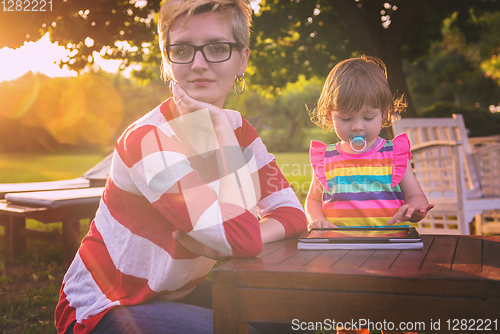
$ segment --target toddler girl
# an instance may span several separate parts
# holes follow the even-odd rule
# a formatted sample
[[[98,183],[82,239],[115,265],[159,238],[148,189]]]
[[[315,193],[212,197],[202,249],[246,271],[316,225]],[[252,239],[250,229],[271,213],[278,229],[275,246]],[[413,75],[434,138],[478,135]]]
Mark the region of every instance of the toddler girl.
[[[378,136],[382,127],[387,127],[399,119],[399,115],[407,107],[404,98],[393,98],[387,79],[385,64],[380,60],[373,57],[362,56],[343,61],[336,65],[330,73],[325,83],[316,109],[311,112],[311,121],[323,128],[333,129],[341,141],[335,144],[327,145],[318,141],[311,141],[310,158],[314,173],[311,186],[305,203],[306,213],[310,228],[353,227],[409,227],[409,222],[419,222],[434,205],[429,203],[413,173],[410,163],[410,145],[406,134],[399,135],[390,142]],[[338,330],[338,333],[354,332]],[[362,334],[370,330],[360,330]]]
[[[387,80],[385,64],[380,60],[373,57],[362,56],[340,62],[331,71],[324,86],[316,109],[311,112],[311,121],[323,128],[333,129],[341,141],[335,144],[327,145],[318,141],[311,141],[310,158],[314,173],[312,182],[305,204],[309,228],[336,227],[408,227],[410,222],[419,222],[434,205],[429,203],[412,171],[410,163],[410,145],[406,134],[399,135],[390,142],[378,136],[382,127],[389,126],[399,119],[399,114],[407,107],[403,97],[394,99]]]

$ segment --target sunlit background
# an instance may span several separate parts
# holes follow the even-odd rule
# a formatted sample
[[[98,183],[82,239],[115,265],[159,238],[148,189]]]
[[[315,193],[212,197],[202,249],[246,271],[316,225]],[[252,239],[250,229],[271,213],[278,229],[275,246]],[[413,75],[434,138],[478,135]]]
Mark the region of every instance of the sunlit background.
[[[415,16],[411,9],[417,3],[385,2],[357,12],[356,17],[362,18],[368,11],[373,18],[369,23],[384,28],[376,31],[379,46],[366,42],[366,32],[351,33],[361,26],[352,22],[359,22],[335,12],[343,10],[328,3],[282,0],[259,6],[260,0],[251,0],[254,11],[252,34],[250,61],[245,74],[247,91],[243,96],[228,96],[226,107],[238,110],[248,118],[274,151],[308,150],[303,138],[319,136],[304,110],[305,103],[312,105],[317,99],[327,73],[338,61],[364,52],[376,56],[381,44],[394,47],[382,55],[397,54],[385,60],[391,78],[400,78],[389,84],[399,94],[404,94],[409,102],[405,117],[416,117],[418,112],[427,116],[463,113],[473,135],[478,128],[482,135],[487,135],[485,127],[489,126],[492,133],[497,134],[500,114],[500,40],[496,32],[500,26],[500,11],[475,13],[486,29],[475,29],[476,40],[469,42],[465,33],[471,31],[455,6],[448,5],[434,9],[440,14],[427,17],[432,21],[407,22]],[[168,86],[160,79],[159,53],[154,21],[155,13],[140,11],[153,1],[133,0],[105,5],[90,0],[76,8],[53,17],[46,16],[52,30],[35,42],[24,42],[40,32],[35,19],[29,34],[23,21],[4,16],[0,18],[0,37],[5,37],[2,45],[21,46],[16,49],[0,48],[0,152],[39,152],[72,151],[83,148],[108,150],[126,126],[169,96]],[[420,32],[396,43],[392,43],[391,31],[401,28],[402,23]],[[353,0],[357,9],[364,6],[359,0]],[[11,28],[21,34],[8,34]],[[399,15],[405,19],[391,20]],[[69,14],[72,20],[62,20]]]
[[[65,66],[62,68],[59,66],[60,60],[69,56],[71,51],[58,44],[51,43],[48,34],[46,34],[36,42],[25,42],[19,49],[13,49],[5,47],[0,50],[0,81],[12,80],[21,76],[25,73],[30,71],[34,73],[38,72],[46,75],[52,77],[77,76],[76,72],[69,69]],[[109,72],[117,72],[120,64],[120,60],[104,60],[98,53],[94,53],[95,63],[103,70]]]

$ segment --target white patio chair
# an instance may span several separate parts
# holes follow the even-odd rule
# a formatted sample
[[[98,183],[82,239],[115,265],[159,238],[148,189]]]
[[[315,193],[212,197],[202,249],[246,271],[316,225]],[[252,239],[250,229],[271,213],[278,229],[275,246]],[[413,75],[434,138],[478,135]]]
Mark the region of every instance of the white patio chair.
[[[492,136],[473,137],[468,139],[473,153],[479,149],[484,147],[487,146],[498,144],[500,144],[500,135],[490,135]]]
[[[469,142],[465,126],[462,115],[457,114],[450,118],[404,118],[393,125],[393,132],[395,135],[405,132],[408,136],[411,144],[413,148],[417,148],[421,145],[428,143],[453,145],[455,143],[461,143],[459,151],[462,164],[464,180],[464,202],[463,206],[464,210],[464,219],[468,222],[475,220],[477,231],[482,231],[483,219],[493,210],[500,209],[500,196],[497,194],[483,193],[483,186],[490,181],[482,177],[484,173],[480,169],[484,166],[475,159],[479,156],[474,154]],[[475,145],[476,151],[481,151],[478,145]],[[492,144],[487,144],[483,149],[490,146],[495,146]],[[442,233],[449,233],[444,229]],[[463,231],[469,231],[468,224],[467,229]]]
[[[489,197],[495,197],[500,198],[500,142],[485,142],[488,143],[478,147],[474,151],[474,155],[481,183],[481,185],[484,196]],[[476,225],[477,234],[500,234],[500,207],[499,210],[487,210],[482,213],[480,223]]]
[[[422,144],[428,142],[435,142],[450,143],[455,142],[462,143],[461,149],[464,159],[464,172],[466,183],[467,198],[472,198],[481,197],[482,193],[480,187],[480,182],[478,177],[475,163],[472,154],[472,150],[468,140],[468,132],[466,128],[461,114],[454,114],[452,118],[402,118],[392,126],[394,135],[402,133],[407,133],[411,146]]]
[[[459,153],[459,144],[451,142],[445,143],[440,142],[428,143],[417,145],[412,149],[412,158],[411,160],[414,173],[429,201],[435,204],[435,208],[430,211],[425,218],[416,224],[420,234],[456,234],[458,235],[469,234],[469,225],[465,215],[464,206],[465,198],[463,162]]]

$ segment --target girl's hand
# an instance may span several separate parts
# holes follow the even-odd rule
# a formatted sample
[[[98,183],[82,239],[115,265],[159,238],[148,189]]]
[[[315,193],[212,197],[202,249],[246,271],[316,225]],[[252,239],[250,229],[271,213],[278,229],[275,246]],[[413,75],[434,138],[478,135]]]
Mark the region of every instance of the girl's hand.
[[[176,230],[172,235],[174,239],[180,243],[187,249],[192,252],[192,253],[219,261],[227,259],[227,254],[224,254],[216,250],[201,243],[187,234],[181,230]]]
[[[317,219],[308,223],[308,230],[312,229],[313,228],[335,228],[337,227],[328,221],[329,220],[323,219]]]
[[[425,207],[418,207],[408,204],[403,204],[398,211],[395,216],[388,221],[388,225],[392,225],[398,223],[402,221],[406,221],[417,222],[421,220],[426,216],[427,212],[431,210],[434,206],[434,204],[429,204]]]

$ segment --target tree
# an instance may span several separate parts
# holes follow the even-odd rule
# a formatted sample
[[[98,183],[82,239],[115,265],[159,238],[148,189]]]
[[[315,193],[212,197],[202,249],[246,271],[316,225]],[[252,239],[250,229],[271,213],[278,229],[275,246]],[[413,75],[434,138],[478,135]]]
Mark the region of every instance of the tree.
[[[324,77],[338,60],[360,53],[365,53],[382,58],[387,65],[391,89],[395,92],[406,94],[411,105],[406,116],[415,116],[403,71],[402,59],[412,61],[428,53],[430,44],[441,39],[442,21],[453,13],[457,15],[454,25],[460,29],[467,40],[477,39],[483,30],[483,23],[477,18],[486,12],[500,11],[500,0],[444,0],[434,1],[414,0],[261,0],[261,8],[254,21],[251,45],[252,51],[251,59],[254,69],[249,77],[254,84],[284,88],[287,82],[296,82],[299,75]],[[51,4],[51,9],[44,12],[16,10],[22,0],[7,0],[3,3],[7,11],[0,11],[0,46],[18,47],[26,40],[38,39],[40,33],[51,32],[51,40],[76,50],[71,58],[64,61],[73,69],[80,69],[93,60],[92,51],[101,52],[105,57],[124,59],[124,67],[133,62],[150,63],[157,66],[160,62],[156,39],[155,18],[160,7],[161,0],[61,0],[41,0]],[[127,42],[130,47],[126,49],[116,41]]]
[[[416,111],[412,104],[403,69],[403,59],[414,60],[427,53],[431,44],[441,38],[441,28],[443,20],[453,13],[457,12],[457,18],[454,24],[470,39],[477,38],[482,28],[481,22],[475,18],[485,11],[500,10],[500,2],[492,0],[475,1],[457,0],[423,1],[383,0],[323,0],[311,1],[289,0],[263,0],[259,14],[255,17],[251,59],[257,68],[265,68],[261,75],[254,78],[253,83],[267,83],[279,88],[287,82],[294,82],[299,74],[325,76],[339,59],[362,53],[381,58],[387,64],[389,80],[392,91],[405,94],[410,105],[405,116],[416,117]]]
[[[406,67],[407,80],[412,95],[415,99],[415,105],[421,110],[439,102],[445,101],[451,103],[457,107],[480,107],[487,108],[491,105],[499,104],[500,86],[493,80],[494,74],[482,70],[482,65],[497,57],[490,58],[491,54],[497,54],[500,50],[500,44],[490,45],[493,36],[489,33],[484,35],[475,43],[466,43],[462,33],[455,27],[451,27],[457,15],[451,15],[443,23],[443,40],[431,46],[429,55],[423,56]],[[500,23],[500,14],[493,18],[489,15],[485,18],[480,18],[493,28]]]
[[[6,0],[0,13],[0,48],[5,47],[17,48],[27,41],[37,40],[47,32],[50,32],[51,42],[57,42],[75,51],[70,59],[64,61],[71,69],[80,70],[93,61],[92,55],[93,51],[102,52],[105,57],[124,60],[124,67],[135,61],[148,62],[150,56],[146,49],[150,48],[155,41],[156,26],[154,20],[156,14],[160,7],[160,0],[124,0],[120,1],[112,0],[38,0],[39,6],[26,6],[22,0]],[[129,50],[124,50],[122,44],[116,44],[117,41],[129,42]],[[41,11],[41,3],[45,3],[45,11]]]

